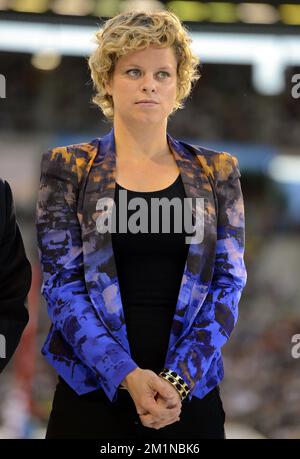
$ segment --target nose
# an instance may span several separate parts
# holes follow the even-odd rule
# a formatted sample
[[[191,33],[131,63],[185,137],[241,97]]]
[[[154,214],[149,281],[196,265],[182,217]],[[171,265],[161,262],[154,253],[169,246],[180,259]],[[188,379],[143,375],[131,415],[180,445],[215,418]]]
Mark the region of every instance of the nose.
[[[145,91],[150,91],[152,92],[156,90],[156,82],[154,77],[150,72],[149,74],[145,74],[142,80],[142,90]]]

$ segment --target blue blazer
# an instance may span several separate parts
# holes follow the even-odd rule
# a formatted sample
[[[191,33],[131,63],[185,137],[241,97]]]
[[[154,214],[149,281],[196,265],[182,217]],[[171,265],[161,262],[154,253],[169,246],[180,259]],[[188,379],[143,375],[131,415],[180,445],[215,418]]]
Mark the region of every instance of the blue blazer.
[[[97,228],[97,218],[111,215],[112,207],[109,203],[114,201],[116,160],[114,128],[107,135],[89,142],[53,148],[42,155],[40,183],[36,211],[36,224],[39,255],[43,274],[41,292],[46,301],[51,322],[50,330],[41,352],[58,373],[79,395],[102,388],[111,402],[116,400],[119,386],[126,375],[139,365],[131,358],[110,232],[100,233]],[[230,337],[238,317],[238,304],[247,278],[244,260],[244,210],[238,162],[232,155],[185,143],[172,137],[167,132],[167,140],[179,168],[187,198],[204,197],[204,234],[202,242],[190,244],[174,315],[164,367],[176,371],[191,388],[187,401],[191,400],[192,396],[202,398],[223,379],[224,373],[221,349]],[[105,198],[108,204],[104,211],[96,203]],[[195,218],[195,205],[192,212]]]

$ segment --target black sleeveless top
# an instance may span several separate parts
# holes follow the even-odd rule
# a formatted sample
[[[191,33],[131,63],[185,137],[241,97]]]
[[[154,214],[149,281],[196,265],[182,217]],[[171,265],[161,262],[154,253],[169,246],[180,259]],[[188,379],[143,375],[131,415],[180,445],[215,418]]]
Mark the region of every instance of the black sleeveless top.
[[[151,198],[180,198],[183,207],[183,200],[186,196],[180,173],[176,180],[167,188],[157,191],[143,192],[127,190],[127,209],[131,198],[144,198],[148,205],[148,224],[144,233],[140,232],[134,233],[128,229],[127,224],[130,216],[140,211],[140,205],[134,206],[134,210],[127,210],[127,221],[125,216],[127,232],[121,233],[118,226],[119,213],[121,206],[119,200],[119,191],[127,189],[116,183],[115,191],[116,221],[116,232],[111,232],[112,242],[125,318],[128,339],[132,358],[141,368],[159,372],[164,366],[172,323],[189,246],[184,237],[192,233],[186,233],[184,226],[183,210],[181,214],[182,229],[181,233],[174,232],[174,209],[170,203],[170,230],[162,231],[162,213],[160,208],[159,215],[159,232],[151,232]],[[141,219],[136,218],[136,224],[141,225]]]

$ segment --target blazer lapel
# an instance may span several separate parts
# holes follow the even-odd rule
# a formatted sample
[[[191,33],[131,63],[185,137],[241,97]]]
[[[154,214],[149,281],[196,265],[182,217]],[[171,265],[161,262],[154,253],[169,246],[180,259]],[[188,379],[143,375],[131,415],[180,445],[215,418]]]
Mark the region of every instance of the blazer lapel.
[[[116,154],[115,149],[114,128],[108,134],[98,140],[98,149],[95,145],[95,153],[89,167],[85,188],[82,194],[82,213],[80,217],[82,229],[83,255],[86,285],[91,299],[98,314],[115,339],[130,353],[125,321],[110,232],[99,232],[99,220],[112,217],[115,189]],[[169,349],[173,346],[183,332],[191,325],[205,298],[212,277],[215,253],[216,235],[216,214],[212,186],[202,167],[202,163],[197,154],[190,151],[179,141],[173,138],[167,132],[167,139],[179,169],[187,198],[204,198],[204,238],[198,243],[191,243],[184,269],[169,340]],[[99,208],[99,203],[106,203],[104,210]],[[196,211],[194,203],[192,209],[194,220]]]
[[[186,197],[191,198],[195,201],[195,198],[204,198],[204,209],[202,217],[204,225],[203,238],[200,242],[190,244],[186,262],[184,269],[172,326],[170,336],[168,350],[173,346],[183,333],[187,332],[202,305],[208,290],[212,276],[215,256],[216,234],[216,213],[214,195],[211,183],[206,174],[202,162],[197,154],[197,150],[192,147],[193,153],[183,145],[184,143],[173,138],[167,134],[169,144],[174,154],[175,159],[179,168],[185,191]],[[194,220],[196,209],[194,203],[192,209]]]

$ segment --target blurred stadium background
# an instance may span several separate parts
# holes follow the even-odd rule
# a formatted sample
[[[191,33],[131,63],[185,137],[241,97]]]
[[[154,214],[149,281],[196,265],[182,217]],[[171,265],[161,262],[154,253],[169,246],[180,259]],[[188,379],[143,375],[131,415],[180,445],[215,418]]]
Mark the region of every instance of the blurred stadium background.
[[[226,417],[227,438],[300,438],[300,361],[292,356],[293,336],[300,333],[300,288],[299,275],[300,241],[300,91],[296,85],[300,80],[300,2],[208,2],[186,1],[56,0],[0,0],[0,176],[11,183],[17,210],[17,216],[33,271],[33,281],[28,302],[30,321],[17,352],[0,379],[0,438],[43,438],[56,382],[56,375],[41,355],[40,350],[50,326],[44,301],[40,295],[41,275],[38,261],[34,218],[42,152],[51,147],[89,140],[101,136],[110,129],[101,112],[91,102],[93,90],[86,60],[94,45],[92,39],[97,27],[109,17],[129,9],[168,9],[175,12],[189,29],[194,49],[200,57],[202,76],[185,105],[169,122],[169,132],[174,136],[193,143],[229,152],[237,156],[241,168],[246,217],[246,259],[248,282],[241,299],[239,320],[230,340],[223,349],[225,364],[225,377],[220,386]]]

